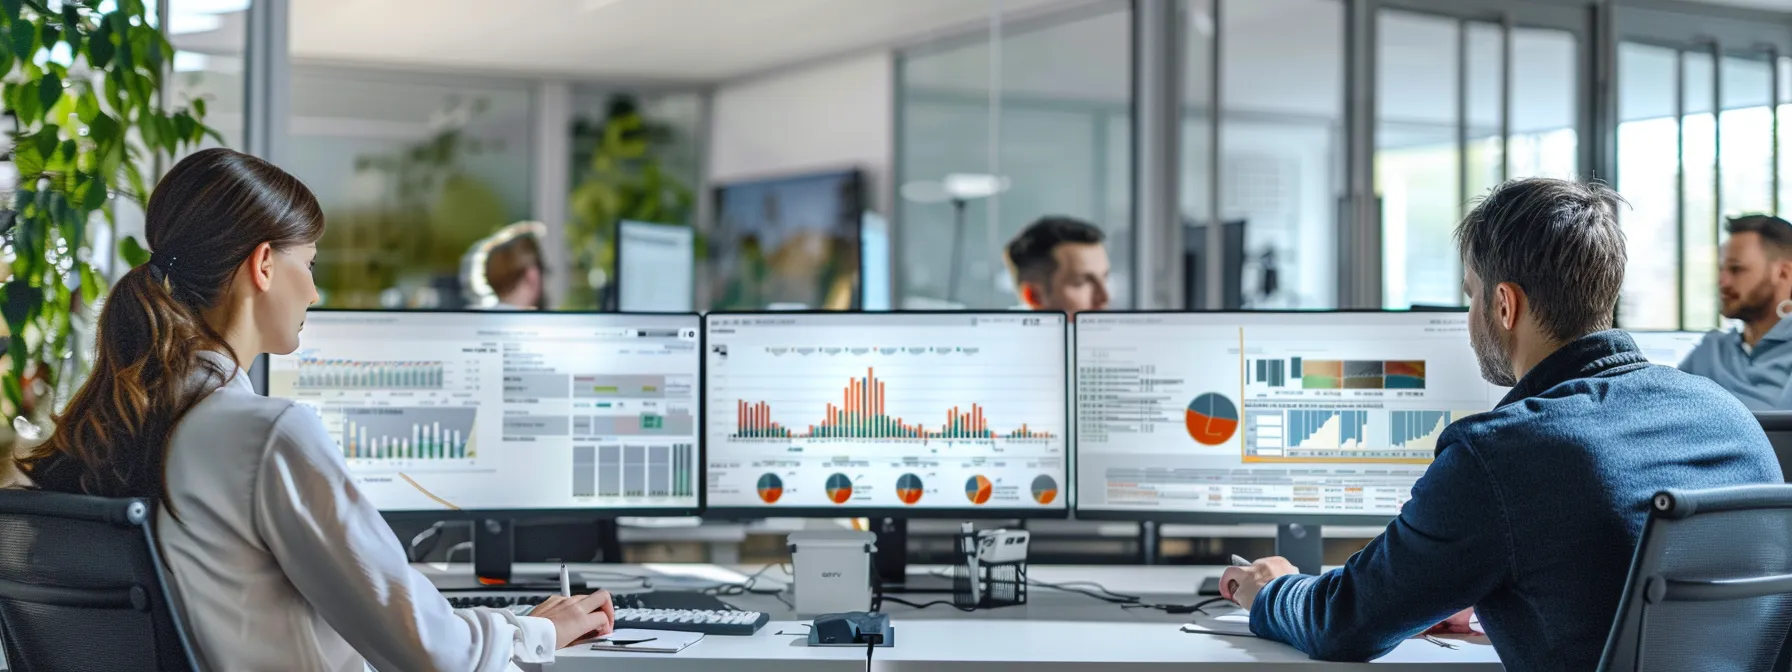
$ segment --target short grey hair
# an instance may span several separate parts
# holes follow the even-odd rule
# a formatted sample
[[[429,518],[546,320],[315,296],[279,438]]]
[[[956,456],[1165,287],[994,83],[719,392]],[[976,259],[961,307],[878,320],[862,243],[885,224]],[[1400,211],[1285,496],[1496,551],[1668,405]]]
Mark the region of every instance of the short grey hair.
[[[1625,236],[1616,218],[1619,204],[1629,205],[1618,193],[1601,182],[1530,178],[1505,182],[1486,195],[1458,225],[1455,235],[1464,264],[1478,275],[1487,294],[1498,284],[1511,282],[1524,291],[1542,329],[1553,339],[1563,343],[1611,327],[1627,263]]]

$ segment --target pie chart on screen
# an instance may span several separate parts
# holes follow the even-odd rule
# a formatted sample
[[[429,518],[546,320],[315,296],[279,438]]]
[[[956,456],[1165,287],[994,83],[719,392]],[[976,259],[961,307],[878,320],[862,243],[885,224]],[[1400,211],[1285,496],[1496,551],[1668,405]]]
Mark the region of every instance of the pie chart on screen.
[[[850,499],[853,493],[853,484],[850,478],[844,474],[836,473],[828,478],[826,485],[826,492],[829,500],[836,504],[844,504]]]
[[[906,505],[913,505],[919,502],[924,493],[923,482],[917,475],[911,473],[902,475],[898,480],[896,486],[899,499]]]
[[[1224,444],[1235,435],[1239,422],[1239,415],[1237,407],[1231,400],[1217,393],[1208,393],[1197,396],[1188,406],[1185,418],[1186,427],[1191,438],[1204,445],[1213,446]]]
[[[783,487],[781,479],[775,474],[767,473],[760,477],[757,484],[757,491],[760,498],[767,504],[774,504],[781,498]]]
[[[967,497],[971,503],[978,505],[986,504],[992,495],[993,483],[986,477],[982,475],[976,475],[967,480],[965,487]]]
[[[1031,486],[1031,492],[1034,499],[1041,505],[1049,505],[1054,501],[1058,493],[1058,484],[1051,476],[1042,474],[1034,479]]]

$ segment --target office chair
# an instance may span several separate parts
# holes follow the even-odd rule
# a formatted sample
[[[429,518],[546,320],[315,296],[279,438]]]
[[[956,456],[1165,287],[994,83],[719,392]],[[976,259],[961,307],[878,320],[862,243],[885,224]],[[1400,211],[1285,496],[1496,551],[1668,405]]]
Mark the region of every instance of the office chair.
[[[0,635],[12,672],[80,670],[87,672],[195,672],[198,667],[170,593],[153,531],[153,506],[145,501],[0,488],[0,572]]]
[[[1653,496],[1618,611],[1598,668],[1603,672],[1663,670],[1778,670],[1792,621],[1792,529],[1792,484],[1738,486],[1705,490],[1666,490]]]
[[[1753,413],[1772,445],[1781,465],[1783,476],[1792,484],[1792,411],[1758,411]]]

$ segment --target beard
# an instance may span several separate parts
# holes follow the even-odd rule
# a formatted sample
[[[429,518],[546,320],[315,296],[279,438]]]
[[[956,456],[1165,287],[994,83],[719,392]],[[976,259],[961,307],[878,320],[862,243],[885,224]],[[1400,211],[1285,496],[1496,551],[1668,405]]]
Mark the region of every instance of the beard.
[[[1771,315],[1777,315],[1778,302],[1775,298],[1774,287],[1768,282],[1762,282],[1747,292],[1742,294],[1733,302],[1725,301],[1720,312],[1725,318],[1751,322],[1762,320]]]
[[[1502,387],[1511,387],[1517,384],[1517,380],[1513,373],[1510,356],[1500,338],[1492,311],[1484,308],[1476,318],[1472,313],[1469,326],[1471,344],[1477,358],[1482,377],[1491,384]]]

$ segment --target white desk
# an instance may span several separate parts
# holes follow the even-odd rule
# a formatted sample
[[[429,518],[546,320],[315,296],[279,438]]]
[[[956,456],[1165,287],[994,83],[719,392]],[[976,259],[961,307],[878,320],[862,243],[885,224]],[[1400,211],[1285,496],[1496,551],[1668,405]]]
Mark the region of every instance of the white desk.
[[[1317,662],[1285,645],[1253,638],[1181,633],[1178,626],[1191,617],[1116,606],[1078,595],[1034,586],[1027,605],[966,614],[941,607],[924,610],[886,604],[896,634],[897,646],[876,649],[874,671],[1029,672],[1088,669],[1257,671],[1284,670],[1376,669],[1394,664],[1410,669],[1501,670],[1496,654],[1484,638],[1456,641],[1459,649],[1447,649],[1422,640],[1410,640],[1371,666]],[[651,672],[755,672],[864,670],[864,648],[808,648],[802,634],[807,631],[784,604],[765,594],[723,598],[740,607],[768,612],[775,620],[752,637],[711,636],[679,654],[592,652],[581,646],[562,651],[549,672],[641,670]],[[1113,591],[1165,602],[1196,602],[1194,591],[1202,579],[1222,571],[1216,567],[1113,566],[1099,567],[1036,566],[1028,569],[1032,580],[1045,582],[1094,581]],[[680,576],[707,575],[728,582],[760,570],[758,566],[669,565],[665,566],[580,565],[575,568],[596,574],[654,576],[663,588]],[[468,564],[419,566],[434,578],[457,579],[470,571]],[[760,587],[781,585],[787,578],[775,568],[759,577]],[[941,599],[941,595],[912,595],[910,601]],[[522,566],[523,571],[548,571],[546,564]],[[939,568],[911,567],[911,573],[923,574]]]

